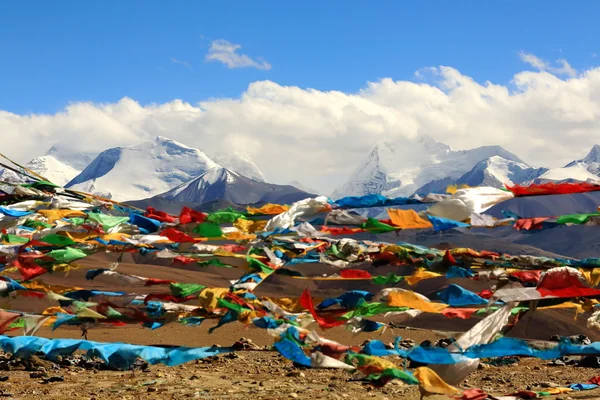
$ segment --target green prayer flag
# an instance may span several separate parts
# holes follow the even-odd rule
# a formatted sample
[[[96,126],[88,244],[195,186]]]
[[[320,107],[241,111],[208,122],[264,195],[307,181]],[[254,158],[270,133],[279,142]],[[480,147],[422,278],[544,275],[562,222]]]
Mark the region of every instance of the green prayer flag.
[[[75,244],[75,241],[65,236],[57,234],[50,234],[41,238],[41,241],[50,244],[58,246],[67,246]]]
[[[2,240],[10,244],[21,244],[26,243],[30,241],[29,238],[19,236],[10,234],[3,234],[2,236]]]
[[[102,226],[104,230],[107,230],[114,227],[118,225],[129,221],[129,216],[122,216],[124,217],[106,215],[106,214],[90,212],[88,215],[88,219],[96,222]]]
[[[85,219],[80,217],[72,217],[67,219],[73,224],[71,225],[77,226],[82,225],[85,221]]]
[[[123,315],[119,312],[113,309],[112,307],[108,306],[107,305],[105,313],[108,319],[109,318],[113,318],[113,319],[117,318],[121,318]]]
[[[218,266],[228,268],[233,268],[232,266],[224,263],[217,258],[213,258],[213,259],[205,261],[200,261],[198,262],[198,266],[203,267],[214,266]]]
[[[227,308],[236,312],[239,313],[252,311],[252,310],[236,303],[231,302],[227,300],[221,298],[219,299],[218,300],[218,306],[222,307]]]
[[[393,231],[400,229],[399,228],[383,223],[373,218],[368,218],[368,220],[360,226],[370,232],[375,233],[381,233]]]
[[[6,331],[19,328],[24,328],[25,326],[25,322],[23,318],[22,317],[18,317],[17,319],[10,323]]]
[[[223,236],[223,233],[219,225],[211,222],[204,222],[196,226],[193,231],[202,237],[212,238],[219,237]]]
[[[381,374],[372,374],[367,376],[367,380],[373,381],[383,379],[387,380],[394,379],[398,379],[408,384],[419,384],[418,380],[411,372],[395,368],[389,368],[384,370]]]
[[[170,289],[172,294],[177,297],[186,297],[202,290],[207,287],[199,284],[191,283],[170,283]]]
[[[48,181],[42,180],[38,181],[37,181],[30,184],[24,184],[21,186],[26,187],[31,187],[35,188],[51,186],[49,187],[56,187],[56,188],[60,187],[60,186]]]
[[[236,212],[232,211],[218,211],[220,212],[215,212],[208,214],[206,220],[216,224],[231,223],[235,222],[238,218],[246,219],[243,213]]]
[[[338,258],[344,258],[342,254],[338,249],[336,244],[334,243],[332,243],[330,247],[326,252],[328,254],[330,254]]]
[[[49,257],[61,263],[69,263],[76,260],[83,258],[87,256],[87,254],[81,250],[70,247],[65,247],[67,248],[54,250],[46,254]]]
[[[36,228],[40,227],[45,228],[50,228],[53,226],[52,225],[43,221],[36,220],[32,219],[27,219],[23,224],[23,226],[30,228]]]
[[[583,224],[587,222],[588,221],[590,217],[596,216],[600,216],[600,213],[591,213],[587,214],[577,214],[563,215],[558,217],[556,221],[559,224],[565,224],[569,223],[576,224]]]
[[[354,317],[367,317],[385,313],[390,312],[395,312],[406,311],[410,309],[408,307],[404,307],[390,306],[384,303],[376,302],[364,304],[357,308],[342,315],[342,318],[346,319],[350,319]]]
[[[254,258],[250,257],[246,257],[246,260],[248,264],[249,269],[253,271],[261,272],[269,274],[273,273],[274,271],[272,268],[258,260]]]
[[[405,277],[404,276],[400,276],[393,274],[389,274],[391,275],[385,276],[386,275],[374,276],[372,278],[372,282],[375,284],[395,284],[405,279]]]

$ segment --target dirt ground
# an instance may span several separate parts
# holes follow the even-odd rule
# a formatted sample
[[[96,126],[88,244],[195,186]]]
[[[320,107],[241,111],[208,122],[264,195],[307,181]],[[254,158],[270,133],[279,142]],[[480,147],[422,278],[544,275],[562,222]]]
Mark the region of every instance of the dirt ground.
[[[420,399],[418,387],[392,382],[382,388],[376,388],[361,381],[362,374],[344,371],[298,368],[275,352],[266,350],[243,350],[175,367],[153,366],[124,372],[74,366],[58,366],[43,360],[25,365],[18,363],[7,368],[7,362],[0,362],[0,396],[5,398],[24,399],[37,399],[41,396],[51,399],[136,399],[141,398],[182,399],[187,398],[210,399],[237,399],[249,396],[258,399],[284,399],[288,398],[309,399]],[[462,384],[462,388],[480,388],[493,395],[506,395],[521,390],[541,391],[554,385],[566,386],[572,383],[583,383],[593,376],[600,375],[600,369],[583,368],[568,366],[552,366],[546,361],[522,358],[517,364],[495,367],[487,365],[474,373]],[[137,327],[91,330],[89,339],[103,341],[119,341],[143,344],[156,344],[207,345],[207,335],[213,343],[229,347],[242,337],[248,338],[259,347],[272,345],[272,339],[259,329],[247,329],[240,324],[235,323],[210,335],[206,332],[212,322],[198,328],[172,325],[153,331]],[[398,329],[376,338],[386,341],[397,335],[417,341],[439,338],[444,335],[429,331]],[[327,336],[348,344],[360,344],[370,336],[366,334],[351,335],[342,329],[329,330]],[[550,399],[600,399],[600,389],[546,397]],[[41,331],[40,335],[51,337],[80,337],[79,329],[70,328],[52,332],[48,330]],[[43,382],[53,377],[62,377],[65,381]],[[396,357],[389,358],[398,365],[402,365],[402,360]],[[447,398],[443,396],[432,396],[430,400]]]
[[[9,363],[6,355],[0,355],[0,397],[19,399],[116,399],[158,398],[163,399],[197,398],[202,399],[237,399],[250,396],[257,399],[397,399],[419,399],[418,387],[392,382],[382,388],[375,388],[360,381],[362,374],[336,370],[298,369],[275,352],[266,350],[245,350],[176,367],[154,366],[125,372],[78,366],[57,366],[43,360],[36,363]],[[247,338],[261,348],[269,348],[274,340],[264,330],[235,323],[225,325],[209,335],[207,331],[216,321],[206,321],[199,327],[170,324],[156,330],[149,330],[137,325],[115,328],[96,328],[89,331],[88,340],[154,345],[209,346],[213,345],[230,346],[241,338]],[[493,395],[506,395],[522,390],[542,391],[548,387],[587,382],[591,377],[600,375],[600,369],[548,365],[546,360],[522,359],[516,364],[498,367],[488,366],[475,372],[462,384],[461,388],[480,388]],[[370,339],[378,339],[389,343],[396,335],[419,342],[454,336],[453,332],[467,331],[478,320],[459,320],[436,316],[426,316],[411,322],[416,329],[388,329],[382,333],[365,333],[353,334],[341,327],[317,332],[327,338],[349,345],[359,345]],[[572,311],[548,310],[530,314],[511,332],[512,336],[534,339],[548,340],[551,334],[568,335],[584,333],[594,340],[599,340],[598,333],[585,328],[585,317],[574,320]],[[242,272],[237,269],[207,268],[197,269],[135,263],[131,261],[120,264],[118,271],[125,273],[216,286],[225,286]],[[365,287],[365,282],[351,283],[312,282],[277,276],[260,286],[257,295],[276,296],[297,296],[308,286],[315,297],[326,297],[354,289],[377,291],[382,287]],[[44,276],[43,280],[49,284],[113,290],[99,278],[91,282],[84,279],[85,269],[69,273]],[[0,303],[1,308],[38,312],[53,304],[43,300],[18,297],[12,300],[3,299]],[[81,330],[73,327],[62,327],[54,331],[43,327],[37,335],[51,338],[81,338]],[[550,399],[600,399],[600,389],[546,397]],[[111,260],[110,256],[94,256],[81,262],[86,268],[105,268]],[[432,280],[415,290],[426,293],[436,290],[449,282]],[[145,293],[158,288],[119,288],[123,291]],[[403,361],[391,356],[390,360],[401,366]],[[461,285],[470,285],[474,282],[460,281]],[[445,398],[438,395],[431,400]]]

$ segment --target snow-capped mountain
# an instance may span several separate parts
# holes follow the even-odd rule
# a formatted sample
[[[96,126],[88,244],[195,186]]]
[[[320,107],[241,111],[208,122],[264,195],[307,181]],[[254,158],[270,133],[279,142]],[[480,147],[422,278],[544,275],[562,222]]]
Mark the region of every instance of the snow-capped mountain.
[[[506,184],[510,185],[519,184],[536,178],[548,170],[544,168],[534,168],[524,163],[505,159],[499,156],[494,156],[477,163],[473,169],[462,176],[457,180],[457,184],[462,184],[470,186],[490,186],[499,188],[503,188]]]
[[[25,165],[25,167],[52,182],[58,185],[63,186],[76,176],[80,172],[72,167],[62,162],[50,155],[44,155],[46,156],[37,157],[33,159]],[[18,183],[31,181],[25,177],[10,170],[5,169],[0,172],[0,180],[5,182]]]
[[[102,152],[78,175],[65,186],[77,190],[94,193],[120,201],[147,198],[165,192],[202,174],[218,165],[201,151],[184,145],[173,140],[159,136],[155,140],[131,146],[112,148]]]
[[[457,179],[453,179],[448,177],[430,182],[418,189],[416,193],[423,195],[432,192],[445,192],[448,185],[464,185],[472,187],[479,186],[490,186],[498,188],[504,188],[506,184],[510,185],[519,184],[534,180],[549,170],[545,168],[534,168],[524,163],[505,159],[499,156],[493,156],[478,163],[469,171]]]
[[[213,158],[219,165],[225,168],[238,173],[246,177],[259,181],[266,182],[266,180],[262,172],[249,156],[238,152],[235,152],[230,154],[218,153]]]
[[[259,202],[287,203],[311,197],[311,195],[292,186],[271,184],[248,178],[236,172],[221,167],[217,167],[210,170],[190,181],[184,183],[164,193],[157,196],[168,200],[184,203],[204,203],[215,200],[226,200],[238,204],[247,204]]]
[[[449,146],[422,135],[417,140],[396,142],[379,141],[365,159],[354,172],[346,183],[335,191],[332,196],[335,198],[376,193],[381,193],[388,196],[408,196],[424,185],[430,182],[447,178],[457,179],[474,168],[476,164],[493,156],[497,156],[512,162],[524,164],[518,157],[499,146],[485,146],[470,150],[454,151]]]
[[[36,157],[23,166],[54,183],[63,186],[79,174],[93,159],[97,153],[76,152],[72,152],[67,149],[61,144],[56,144],[49,149],[44,156]],[[7,182],[20,183],[30,181],[29,179],[10,170],[0,168],[0,180]]]
[[[66,146],[62,143],[57,143],[48,150],[45,155],[47,156],[51,156],[57,160],[79,172],[80,172],[84,169],[95,159],[99,152],[90,152],[74,151]]]
[[[47,155],[35,158],[25,165],[29,169],[46,178],[50,181],[61,186],[65,185],[72,179],[80,173],[80,171],[50,155]]]
[[[578,164],[585,168],[587,171],[596,176],[600,177],[600,145],[596,144],[592,148],[586,157],[580,160],[577,160],[570,163],[564,168],[570,167],[576,164]]]
[[[528,183],[562,182],[583,182],[600,183],[600,176],[592,174],[587,168],[589,166],[579,161],[575,161],[565,166],[567,167],[550,169],[546,172]]]

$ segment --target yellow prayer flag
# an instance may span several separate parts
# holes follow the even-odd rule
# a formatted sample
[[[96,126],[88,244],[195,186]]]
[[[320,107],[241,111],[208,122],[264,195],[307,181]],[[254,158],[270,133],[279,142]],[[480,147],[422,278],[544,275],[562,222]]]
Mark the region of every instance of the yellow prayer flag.
[[[85,217],[87,216],[84,212],[75,210],[55,209],[49,210],[38,210],[37,212],[41,214],[46,217],[49,223],[53,223],[57,220],[68,217]]]
[[[434,371],[427,367],[420,367],[416,369],[414,374],[420,383],[420,388],[427,393],[447,395],[449,396],[458,394],[463,393],[459,389],[449,385]]]
[[[200,292],[199,296],[200,306],[204,308],[209,312],[213,312],[216,307],[218,303],[218,299],[222,298],[229,290],[229,288],[205,288]]]
[[[422,280],[433,278],[441,276],[441,274],[430,271],[428,271],[423,269],[419,269],[411,276],[407,276],[405,279],[408,284],[412,286],[421,281]]]
[[[448,307],[448,304],[431,302],[424,299],[416,293],[411,291],[394,291],[388,294],[388,306],[407,307],[414,309],[432,313],[441,313],[441,311]]]

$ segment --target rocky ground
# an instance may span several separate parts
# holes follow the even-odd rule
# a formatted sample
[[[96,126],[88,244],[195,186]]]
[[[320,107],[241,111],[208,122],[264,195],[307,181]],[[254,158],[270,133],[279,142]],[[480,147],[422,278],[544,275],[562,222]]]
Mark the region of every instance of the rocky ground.
[[[38,358],[29,361],[9,360],[8,355],[0,355],[0,397],[19,399],[116,399],[158,398],[163,399],[197,398],[202,399],[237,399],[250,396],[256,399],[385,399],[420,399],[418,388],[393,382],[382,388],[375,388],[361,381],[362,374],[336,370],[298,369],[275,352],[262,350],[272,345],[274,340],[264,329],[248,328],[238,323],[229,324],[208,335],[208,330],[216,321],[207,321],[197,328],[172,323],[156,330],[145,329],[136,324],[118,328],[100,327],[90,330],[88,340],[154,345],[205,346],[217,345],[230,346],[242,337],[249,338],[260,350],[245,350],[176,367],[139,365],[134,371],[111,371],[96,363],[71,360],[60,366]],[[564,386],[573,383],[583,383],[600,374],[600,368],[586,368],[569,365],[556,366],[540,360],[520,359],[517,363],[498,367],[488,366],[475,372],[463,383],[462,388],[480,388],[493,395],[506,395],[521,390],[541,391],[555,385]],[[317,332],[327,338],[348,345],[360,345],[370,338],[390,342],[397,336],[419,343],[425,340],[437,341],[467,330],[477,321],[450,319],[430,316],[410,322],[419,329],[388,329],[382,333],[365,333],[353,334],[341,327]],[[551,334],[570,335],[583,333],[595,342],[600,339],[598,333],[585,327],[585,318],[574,319],[572,310],[546,310],[528,314],[511,332],[511,336],[548,341]],[[228,285],[229,281],[239,275],[238,270],[205,268],[201,271],[157,265],[124,263],[119,266],[120,272],[164,279],[175,279],[180,282],[197,282],[216,287]],[[364,283],[331,283],[307,282],[286,277],[278,277],[260,286],[260,296],[297,296],[308,286],[315,297],[325,298],[354,289],[379,290],[375,287],[364,288]],[[72,271],[67,277],[57,273],[44,278],[49,284],[113,290],[99,278],[90,285],[84,269]],[[55,304],[45,300],[18,297],[0,300],[0,308],[37,312]],[[52,338],[81,338],[81,332],[78,328],[62,327],[54,331],[45,326],[36,335]],[[600,389],[546,397],[555,398],[600,399]],[[97,256],[81,262],[90,267],[104,267],[112,260]],[[422,294],[440,289],[436,285],[445,284],[431,279],[418,288]],[[120,288],[132,293],[140,288]],[[391,359],[398,365],[404,365],[399,358]]]
[[[0,397],[19,399],[38,399],[42,396],[51,399],[137,399],[141,398],[180,399],[192,398],[205,399],[237,399],[250,396],[256,399],[386,399],[420,399],[418,387],[404,385],[398,381],[392,382],[382,388],[376,388],[361,380],[363,374],[337,370],[320,370],[295,367],[276,352],[265,350],[265,346],[247,340],[239,341],[233,344],[242,349],[237,352],[188,363],[177,367],[151,366],[141,362],[131,371],[109,371],[102,363],[88,361],[79,356],[68,358],[57,364],[35,357],[29,360],[12,360],[6,355],[0,356]],[[521,390],[542,391],[548,388],[586,382],[592,377],[600,374],[600,369],[576,367],[568,365],[553,365],[547,361],[523,358],[512,364],[500,366],[485,364],[462,383],[461,388],[480,388],[493,395],[507,395]],[[549,399],[591,399],[600,398],[600,389],[545,397]],[[413,336],[418,340],[424,333],[419,331],[404,331],[403,337]],[[395,356],[389,358],[399,366],[404,362]],[[443,396],[432,396],[430,400],[447,398]]]
[[[360,381],[360,374],[334,370],[299,369],[294,367],[275,352],[247,350],[187,364],[177,367],[152,366],[146,367],[142,365],[133,371],[109,371],[91,366],[58,366],[43,360],[35,359],[27,363],[14,363],[10,365],[11,371],[2,370],[9,366],[5,360],[0,365],[0,397],[19,399],[38,399],[42,396],[51,399],[137,399],[141,398],[182,399],[186,398],[209,399],[237,399],[250,396],[256,399],[345,399],[420,399],[418,387],[404,385],[399,382],[393,382],[382,388],[375,388]],[[600,371],[592,369],[548,366],[538,360],[522,360],[516,365],[483,368],[471,375],[462,387],[477,387],[496,395],[507,394],[526,389],[541,391],[549,387],[585,381]],[[550,399],[589,399],[600,398],[600,389],[546,397]],[[446,398],[442,396],[433,396],[431,400]]]

